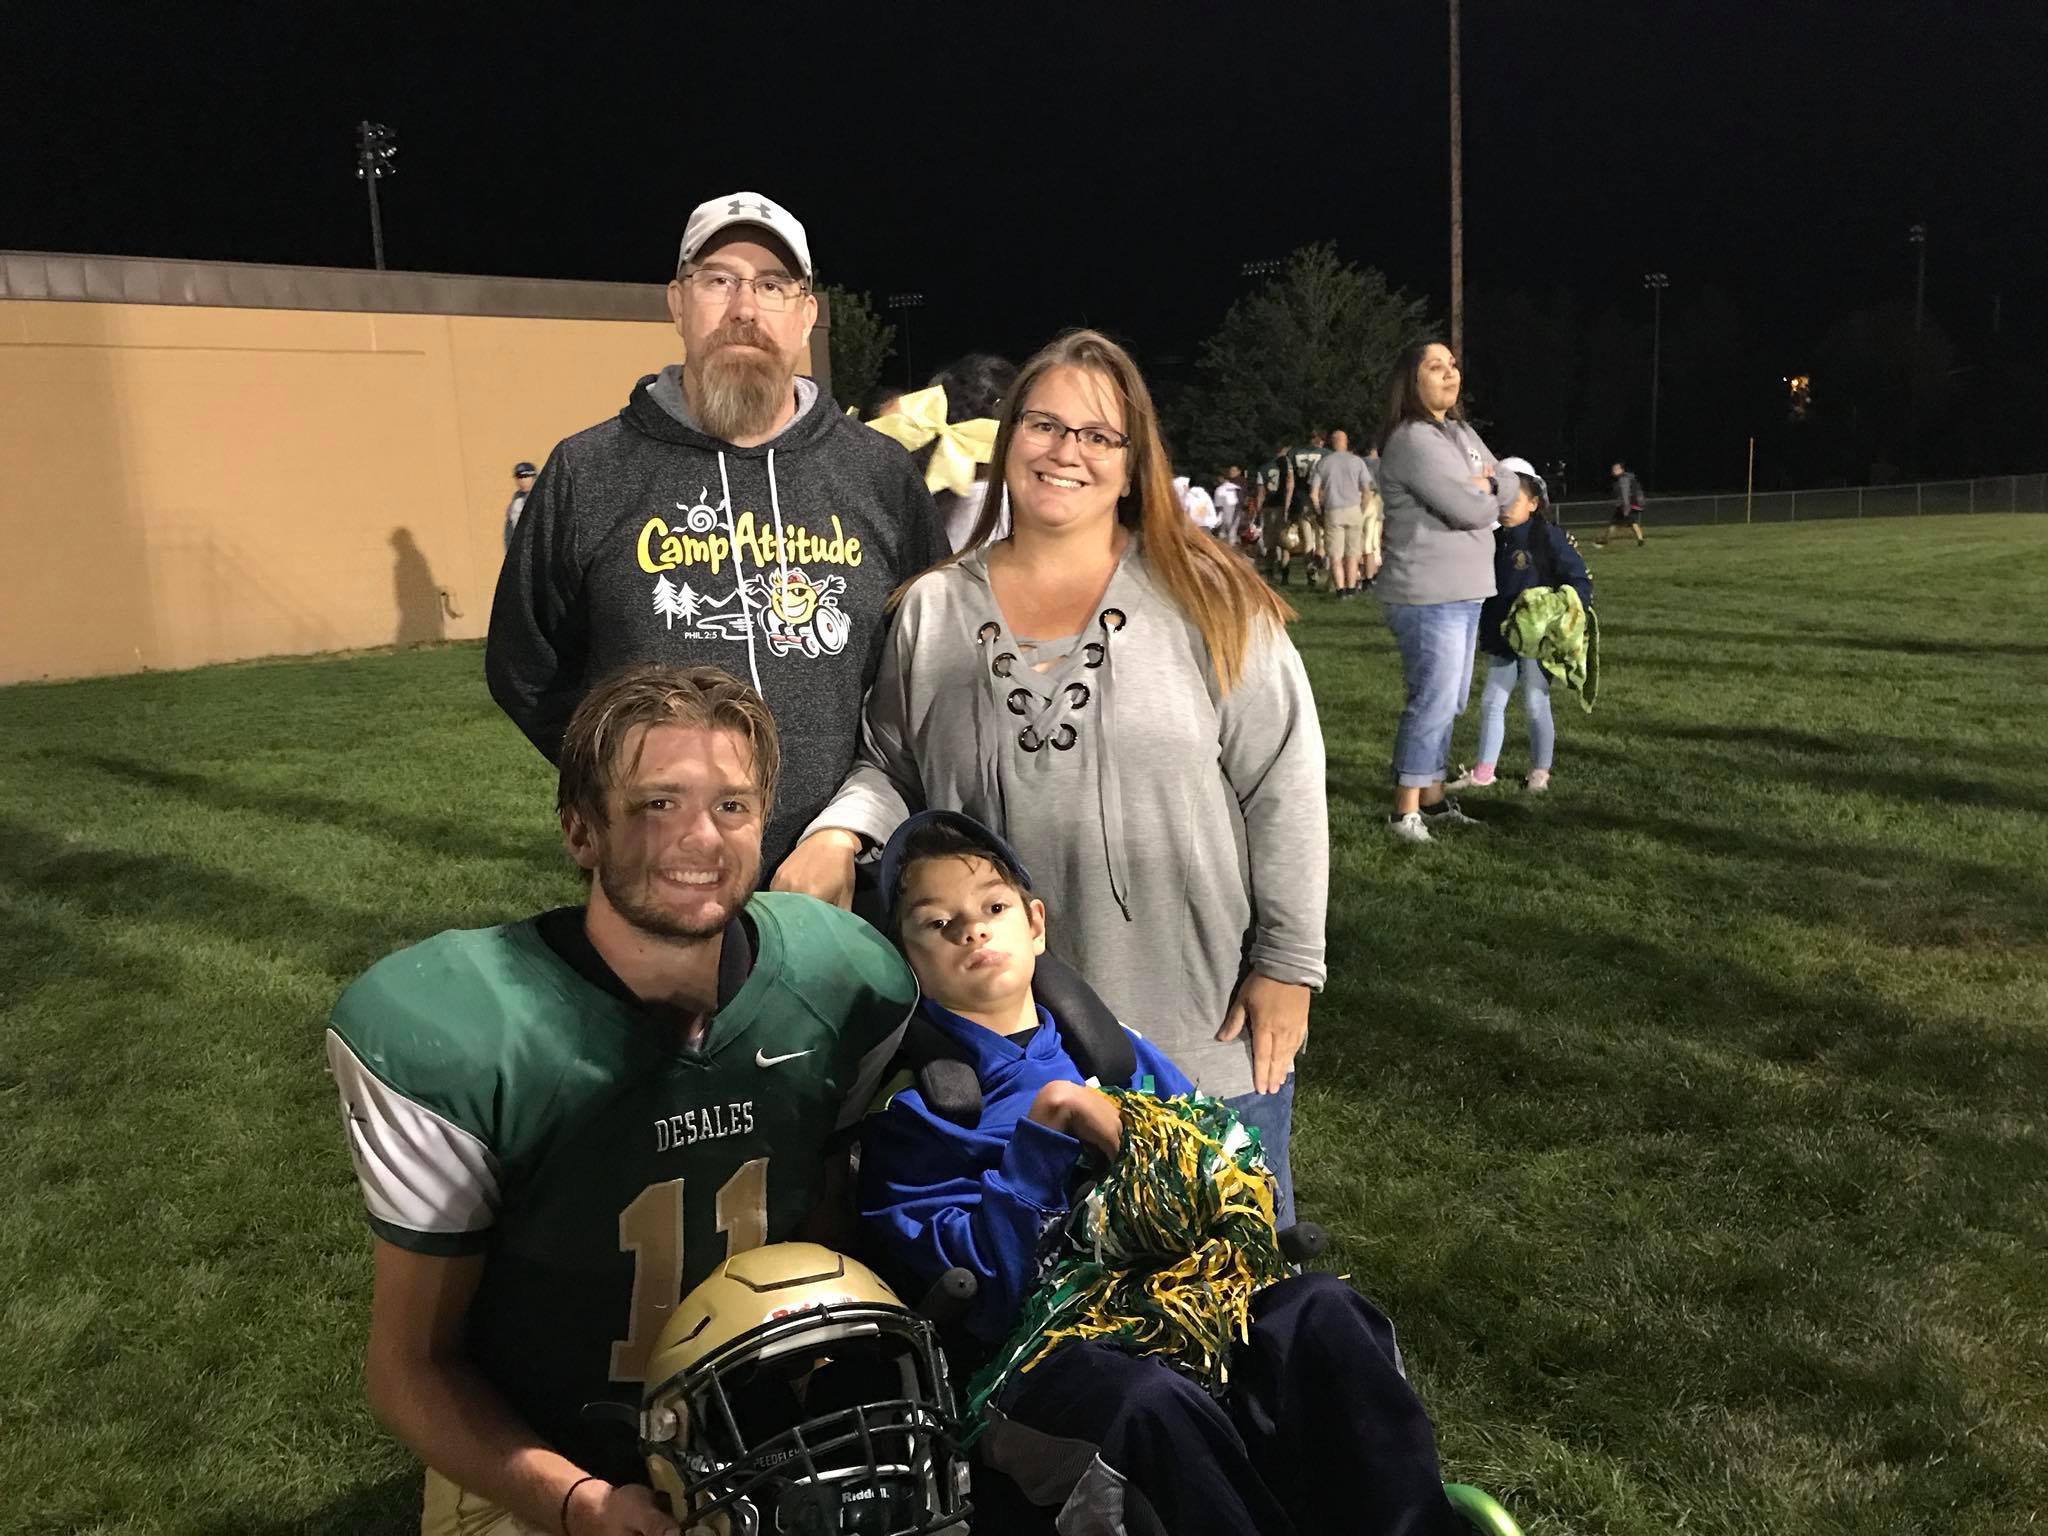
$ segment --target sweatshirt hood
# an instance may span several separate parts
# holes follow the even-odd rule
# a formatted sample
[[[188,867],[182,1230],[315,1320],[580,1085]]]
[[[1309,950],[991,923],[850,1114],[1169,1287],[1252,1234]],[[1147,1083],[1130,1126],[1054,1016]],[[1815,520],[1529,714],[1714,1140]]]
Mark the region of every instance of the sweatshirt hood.
[[[1012,1039],[953,1012],[927,996],[920,1003],[921,1011],[966,1057],[986,1091],[1016,1075],[1028,1063],[1043,1065],[1067,1058],[1056,1021],[1043,1005],[1036,1005],[1038,1031],[1022,1047]],[[1072,1068],[1077,1082],[1079,1068]]]
[[[813,379],[799,374],[795,380],[796,414],[776,436],[761,444],[743,449],[704,432],[690,411],[681,386],[682,364],[670,364],[659,373],[640,378],[619,415],[628,428],[656,440],[738,458],[762,458],[772,452],[783,454],[800,452],[827,437],[833,425],[834,407]]]

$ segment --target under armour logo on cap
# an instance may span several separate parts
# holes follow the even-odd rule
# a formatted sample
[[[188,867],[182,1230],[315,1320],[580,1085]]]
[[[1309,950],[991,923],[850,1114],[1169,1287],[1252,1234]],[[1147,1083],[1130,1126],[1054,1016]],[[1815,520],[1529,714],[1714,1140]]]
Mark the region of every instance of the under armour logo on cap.
[[[763,229],[790,252],[798,266],[798,275],[808,282],[814,275],[806,234],[801,223],[779,205],[758,193],[742,192],[702,202],[690,215],[681,246],[679,263],[691,262],[714,236],[731,226],[745,224]]]

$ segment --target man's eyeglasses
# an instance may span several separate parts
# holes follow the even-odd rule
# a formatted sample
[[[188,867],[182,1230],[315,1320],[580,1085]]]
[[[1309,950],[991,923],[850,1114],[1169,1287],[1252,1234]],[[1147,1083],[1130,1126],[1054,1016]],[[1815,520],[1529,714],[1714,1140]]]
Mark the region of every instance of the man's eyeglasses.
[[[1017,433],[1025,442],[1041,448],[1054,448],[1060,438],[1072,434],[1081,453],[1087,459],[1100,460],[1128,447],[1130,440],[1128,435],[1097,425],[1070,427],[1056,417],[1044,412],[1029,410],[1019,414]]]
[[[749,279],[721,269],[703,268],[679,276],[699,303],[719,307],[730,304],[743,286],[751,286],[757,307],[764,312],[785,312],[806,290],[801,280],[785,275],[771,273]]]

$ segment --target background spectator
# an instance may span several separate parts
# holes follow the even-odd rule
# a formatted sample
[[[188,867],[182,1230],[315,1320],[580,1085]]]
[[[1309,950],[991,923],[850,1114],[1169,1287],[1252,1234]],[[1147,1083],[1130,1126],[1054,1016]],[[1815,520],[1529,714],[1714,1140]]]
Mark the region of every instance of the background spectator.
[[[1612,467],[1615,504],[1609,526],[1596,541],[1596,547],[1604,548],[1607,541],[1617,529],[1626,527],[1631,530],[1638,545],[1645,543],[1641,520],[1645,503],[1640,480],[1619,460]]]
[[[1478,643],[1490,662],[1482,692],[1477,760],[1471,770],[1448,788],[1484,787],[1495,783],[1496,765],[1504,743],[1507,704],[1519,678],[1530,744],[1529,792],[1548,790],[1556,742],[1548,676],[1540,660],[1514,652],[1501,630],[1518,596],[1536,587],[1573,586],[1584,604],[1590,607],[1593,587],[1584,562],[1568,535],[1547,518],[1549,502],[1545,484],[1527,459],[1509,458],[1501,463],[1501,474],[1515,476],[1518,496],[1503,512],[1495,536],[1495,594],[1482,605]]]
[[[512,473],[516,488],[506,508],[503,526],[503,545],[508,551],[532,489],[537,471],[533,463],[521,461],[513,467]]]
[[[1519,488],[1511,475],[1502,487],[1494,457],[1459,411],[1461,373],[1448,346],[1430,340],[1408,346],[1395,370],[1382,434],[1381,487],[1385,510],[1384,563],[1377,587],[1401,656],[1407,701],[1393,742],[1394,810],[1389,829],[1401,842],[1430,842],[1430,826],[1472,822],[1443,791],[1452,728],[1469,695],[1480,608],[1494,590],[1492,528]]]

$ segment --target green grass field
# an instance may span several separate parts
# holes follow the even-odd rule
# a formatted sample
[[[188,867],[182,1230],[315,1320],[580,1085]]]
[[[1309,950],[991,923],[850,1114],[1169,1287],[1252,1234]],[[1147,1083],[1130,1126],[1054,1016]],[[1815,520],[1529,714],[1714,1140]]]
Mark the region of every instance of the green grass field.
[[[1309,598],[1299,631],[1329,736],[1333,836],[1332,985],[1317,1006],[1296,1138],[1303,1207],[1334,1231],[1336,1263],[1394,1314],[1453,1476],[1494,1488],[1536,1533],[1998,1533],[2041,1528],[2048,1501],[2048,670],[2048,518],[1987,518],[1672,532],[1593,555],[1608,662],[1601,710],[1589,718],[1561,700],[1556,791],[1533,801],[1501,788],[1466,799],[1490,825],[1423,850],[1392,847],[1379,828],[1399,675],[1376,605]],[[400,1532],[413,1520],[416,1469],[370,1421],[358,1389],[369,1250],[318,1045],[325,1012],[344,983],[381,954],[442,928],[519,916],[577,893],[552,834],[549,775],[485,697],[475,646],[0,690],[0,1532]],[[1503,770],[1523,765],[1518,712]]]

